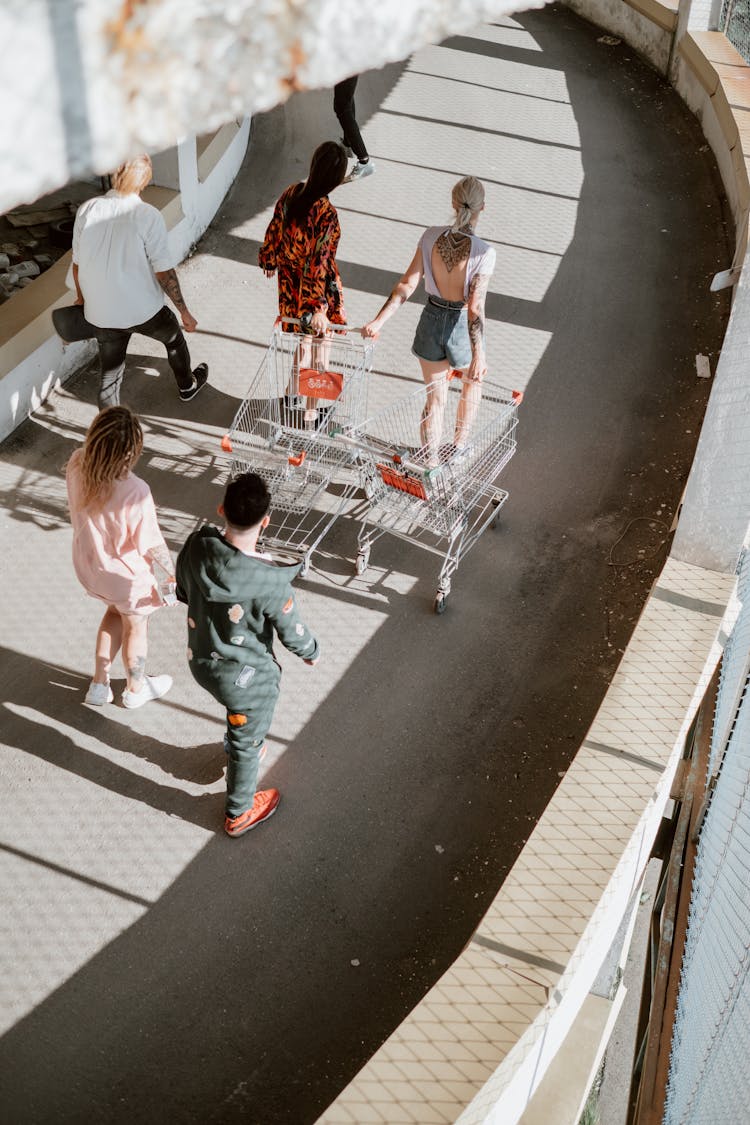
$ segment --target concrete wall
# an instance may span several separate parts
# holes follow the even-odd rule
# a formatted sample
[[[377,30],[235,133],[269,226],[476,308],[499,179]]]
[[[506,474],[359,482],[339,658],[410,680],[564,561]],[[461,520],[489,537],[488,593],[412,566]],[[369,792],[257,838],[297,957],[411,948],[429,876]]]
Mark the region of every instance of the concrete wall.
[[[583,17],[604,28],[610,33],[628,42],[660,72],[666,74],[677,20],[677,0],[671,0],[667,3],[660,3],[656,0],[633,0],[629,3],[622,0],[568,0],[568,6]]]

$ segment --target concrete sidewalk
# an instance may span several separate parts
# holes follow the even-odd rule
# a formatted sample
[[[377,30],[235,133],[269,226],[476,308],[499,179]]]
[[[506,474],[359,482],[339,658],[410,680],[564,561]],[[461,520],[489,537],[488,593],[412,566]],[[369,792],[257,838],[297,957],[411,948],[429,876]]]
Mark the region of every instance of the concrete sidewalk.
[[[97,378],[90,372],[70,383],[0,448],[4,492],[2,766],[3,975],[0,1118],[28,1122],[119,1121],[311,1123],[462,948],[547,802],[596,710],[656,570],[690,462],[708,389],[694,374],[694,355],[717,353],[723,327],[722,299],[708,294],[707,280],[724,262],[717,181],[696,123],[656,75],[567,11],[553,8],[487,26],[362,80],[359,101],[377,174],[334,193],[344,231],[339,256],[350,322],[371,318],[411,256],[422,227],[449,218],[450,185],[469,171],[486,181],[487,205],[479,232],[498,246],[498,269],[488,300],[491,369],[526,393],[517,456],[503,482],[511,494],[500,529],[487,534],[460,568],[445,617],[431,613],[438,560],[387,538],[378,543],[365,576],[353,575],[355,527],[339,522],[298,590],[304,615],[322,639],[323,659],[314,670],[282,654],[285,675],[263,780],[283,790],[274,822],[239,842],[223,836],[222,718],[216,705],[194,686],[184,662],[184,611],[163,611],[153,621],[149,666],[176,676],[170,696],[135,713],[83,707],[99,608],[83,596],[72,573],[62,467],[94,416]],[[123,399],[141,414],[148,437],[139,470],[153,489],[171,547],[216,509],[227,469],[218,445],[263,355],[275,311],[276,288],[256,268],[256,252],[277,194],[304,173],[315,144],[338,133],[328,91],[298,97],[256,121],[251,149],[231,196],[181,277],[202,331],[190,341],[194,358],[211,364],[211,384],[192,404],[180,404],[162,354],[140,338],[133,342]],[[418,384],[418,367],[409,350],[420,303],[414,299],[389,325],[376,351],[372,403]]]

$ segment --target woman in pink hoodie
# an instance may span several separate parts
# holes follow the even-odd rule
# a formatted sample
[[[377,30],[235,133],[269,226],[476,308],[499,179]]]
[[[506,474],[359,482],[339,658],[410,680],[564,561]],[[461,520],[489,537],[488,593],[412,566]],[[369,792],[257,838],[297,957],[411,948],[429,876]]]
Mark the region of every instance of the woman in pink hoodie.
[[[72,454],[65,473],[73,533],[73,562],[77,577],[88,594],[104,602],[107,607],[99,627],[96,644],[95,671],[84,702],[99,706],[114,700],[110,682],[110,667],[121,647],[128,683],[122,697],[123,706],[133,709],[165,694],[173,684],[170,675],[145,676],[148,616],[165,603],[153,567],[163,570],[167,583],[174,583],[174,565],[158,524],[153,498],[147,484],[131,472],[143,448],[143,433],[137,417],[125,406],[112,406],[100,412],[89,427],[83,447]],[[173,585],[168,585],[167,601],[174,602]]]

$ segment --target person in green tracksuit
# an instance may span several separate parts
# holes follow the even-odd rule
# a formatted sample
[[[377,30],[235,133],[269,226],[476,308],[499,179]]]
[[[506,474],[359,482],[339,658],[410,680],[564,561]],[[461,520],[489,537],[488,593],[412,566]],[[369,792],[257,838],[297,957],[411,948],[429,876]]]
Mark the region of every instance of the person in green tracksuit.
[[[224,743],[228,756],[225,831],[231,836],[240,836],[271,816],[279,803],[278,789],[256,791],[258,769],[279,694],[281,669],[273,654],[274,632],[288,649],[312,666],[319,660],[319,644],[299,616],[290,583],[300,571],[299,564],[281,565],[257,551],[257,540],[268,523],[271,496],[263,479],[250,471],[229,482],[219,513],[226,521],[224,532],[209,524],[190,535],[179,554],[176,566],[177,598],[188,605],[188,661],[193,678],[227,709],[227,730]]]

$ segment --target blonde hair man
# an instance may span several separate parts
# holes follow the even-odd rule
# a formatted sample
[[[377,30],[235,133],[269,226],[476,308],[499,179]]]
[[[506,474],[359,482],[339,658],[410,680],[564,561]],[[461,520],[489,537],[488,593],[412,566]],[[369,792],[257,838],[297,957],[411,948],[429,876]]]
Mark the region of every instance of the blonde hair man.
[[[178,310],[184,330],[192,333],[198,325],[185,303],[169,251],[166,226],[160,212],[139,197],[153,176],[150,156],[143,154],[121,165],[112,176],[113,188],[105,195],[86,201],[77,211],[73,236],[73,277],[77,294],[76,304],[83,305],[86,320],[93,326],[100,347],[101,377],[99,408],[118,405],[128,343],[133,332],[148,336],[164,344],[182,401],[190,401],[208,381],[208,366],[203,362],[192,372],[189,350],[176,316],[165,303],[165,293]]]

